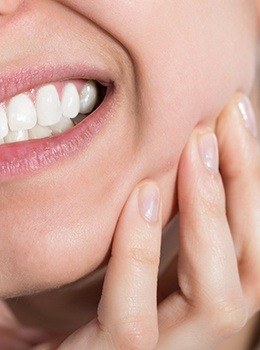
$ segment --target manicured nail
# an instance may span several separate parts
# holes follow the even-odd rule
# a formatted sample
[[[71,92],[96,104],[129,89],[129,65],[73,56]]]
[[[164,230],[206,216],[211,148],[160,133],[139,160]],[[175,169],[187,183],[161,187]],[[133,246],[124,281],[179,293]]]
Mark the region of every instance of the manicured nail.
[[[206,133],[198,136],[199,140],[198,139],[199,147],[199,152],[202,160],[207,169],[208,169],[214,173],[218,173],[219,171],[219,159],[218,144],[216,135],[213,133]]]
[[[160,194],[158,186],[154,183],[153,182],[149,182],[145,184],[139,189],[139,196],[138,200],[139,208],[141,214],[146,221],[149,221],[154,222],[158,221],[159,214],[160,200]]]
[[[246,95],[242,95],[239,100],[238,103],[238,108],[240,113],[242,117],[246,128],[251,132],[254,137],[257,137],[257,126],[255,114],[251,103],[249,99]]]

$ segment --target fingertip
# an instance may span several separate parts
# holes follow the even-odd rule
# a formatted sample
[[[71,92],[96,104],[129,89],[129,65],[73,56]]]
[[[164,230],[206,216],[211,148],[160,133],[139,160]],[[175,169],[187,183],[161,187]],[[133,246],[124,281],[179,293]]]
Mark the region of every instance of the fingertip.
[[[240,114],[240,119],[241,117],[244,124],[244,127],[251,133],[253,137],[257,138],[258,132],[257,126],[256,117],[254,110],[254,109],[250,100],[247,96],[243,94],[239,94],[237,98],[236,108],[238,113]]]
[[[162,200],[159,186],[154,180],[146,179],[141,181],[134,187],[127,200],[119,217],[114,237],[113,249],[126,249],[126,247],[141,241],[151,236],[156,236],[155,240],[159,239],[157,234],[153,233],[162,231]]]
[[[219,172],[219,161],[218,142],[215,133],[211,132],[205,132],[199,134],[197,139],[199,152],[201,160],[206,169],[213,173],[214,174],[218,174]]]
[[[219,160],[218,141],[216,135],[212,129],[206,126],[197,126],[194,130],[189,139],[182,155],[180,163],[180,171],[182,176],[187,179],[191,179],[202,175],[202,173],[205,175],[219,175]]]
[[[244,94],[240,92],[236,92],[230,101],[225,107],[219,117],[217,121],[216,126],[217,134],[221,135],[227,131],[229,135],[236,134],[241,136],[243,134],[250,137],[257,138],[258,132],[256,117],[253,106],[249,98]]]
[[[219,160],[218,143],[217,138],[212,129],[207,127],[199,127],[193,132],[184,152],[182,161],[180,165],[178,177],[178,187],[179,209],[183,222],[183,215],[192,218],[191,222],[197,222],[203,213],[208,213],[208,215],[219,216],[225,212],[225,203],[223,185],[219,170]]]
[[[155,222],[159,221],[161,203],[161,199],[160,190],[156,182],[152,181],[147,181],[140,185],[139,184],[138,191],[138,205],[139,211],[143,219],[148,222]]]
[[[224,109],[218,119],[216,127],[216,132],[219,142],[221,171],[223,176],[230,178],[234,178],[240,175],[242,170],[254,169],[254,168],[259,162],[259,145],[257,141],[257,125],[254,111],[251,103],[248,97],[238,91],[233,97],[229,104]]]

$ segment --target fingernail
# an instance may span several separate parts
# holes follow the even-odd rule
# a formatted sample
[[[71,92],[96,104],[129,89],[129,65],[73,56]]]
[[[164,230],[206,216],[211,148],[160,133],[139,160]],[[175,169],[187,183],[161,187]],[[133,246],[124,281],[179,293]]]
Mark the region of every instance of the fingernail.
[[[139,189],[139,194],[138,203],[140,212],[143,217],[146,221],[154,222],[158,221],[159,213],[160,199],[160,195],[158,186],[154,183],[153,182],[149,182],[145,184]]]
[[[251,133],[254,137],[257,137],[257,126],[255,114],[251,103],[249,99],[246,95],[242,95],[239,100],[238,103],[238,108],[241,115],[243,119],[245,126]]]
[[[206,168],[213,172],[214,173],[218,173],[219,171],[219,159],[218,144],[216,136],[214,133],[206,133],[198,136],[199,138],[198,142],[199,144],[199,151],[202,161]]]

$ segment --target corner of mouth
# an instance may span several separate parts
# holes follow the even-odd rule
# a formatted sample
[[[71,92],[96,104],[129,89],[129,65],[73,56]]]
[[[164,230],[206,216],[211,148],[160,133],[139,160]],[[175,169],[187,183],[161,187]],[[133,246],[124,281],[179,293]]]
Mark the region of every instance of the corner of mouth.
[[[58,80],[79,79],[92,79],[107,87],[106,92],[103,100],[98,107],[83,120],[73,128],[58,135],[35,140],[31,140],[11,143],[1,145],[0,160],[0,181],[4,181],[9,178],[20,175],[24,175],[41,170],[48,166],[53,165],[58,161],[76,153],[83,149],[87,149],[88,145],[100,131],[104,126],[107,119],[113,109],[115,94],[115,80],[107,70],[84,66],[73,66],[65,65],[57,67],[43,67],[32,69],[21,69],[17,74],[11,73],[0,77],[0,84],[1,100],[13,97],[14,94],[18,94],[42,84],[47,84]]]

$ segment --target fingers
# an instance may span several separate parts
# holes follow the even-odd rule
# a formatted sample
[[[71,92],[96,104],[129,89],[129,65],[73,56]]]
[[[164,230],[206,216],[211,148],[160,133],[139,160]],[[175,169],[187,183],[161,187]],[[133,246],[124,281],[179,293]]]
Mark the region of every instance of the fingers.
[[[60,349],[79,349],[83,348],[94,349],[153,349],[158,339],[157,300],[156,296],[158,268],[159,264],[161,240],[161,202],[159,190],[156,184],[150,181],[145,181],[137,186],[130,196],[124,208],[115,232],[112,251],[104,283],[102,295],[98,310],[98,320],[77,332],[62,345]]]
[[[181,166],[179,187],[180,223],[181,230],[180,241],[180,256],[179,283],[185,296],[191,305],[197,304],[207,308],[213,299],[214,303],[219,302],[219,307],[227,298],[234,302],[240,302],[242,297],[235,253],[232,239],[225,213],[225,197],[220,174],[218,171],[218,150],[217,139],[213,133],[200,133],[193,138],[188,146],[187,150],[191,155],[191,160],[187,157],[183,159],[183,163]],[[203,163],[199,158],[201,156]]]
[[[120,348],[128,349],[130,344],[132,348],[151,349],[157,341],[158,334],[157,315],[156,292],[161,240],[161,219],[153,217],[153,222],[146,218],[152,214],[160,215],[160,205],[159,192],[157,186],[151,182],[138,187],[132,194],[126,206],[116,231],[112,250],[112,254],[106,275],[102,297],[100,302],[98,319],[102,326],[106,328]],[[138,207],[138,200],[143,212],[142,216]],[[154,204],[149,203],[152,197]]]
[[[166,334],[163,346],[168,349],[167,344],[173,342],[176,336],[175,328],[179,330],[178,335],[180,339],[190,338],[198,344],[207,344],[207,340],[211,341],[219,337],[224,337],[238,330],[245,324],[246,314],[233,243],[225,212],[225,196],[221,177],[218,171],[218,148],[216,136],[207,130],[199,129],[194,132],[183,153],[180,164],[178,189],[180,217],[179,258],[178,277],[180,292],[169,297],[160,306],[159,313],[160,333]],[[186,347],[180,344],[176,348],[181,349]],[[184,333],[180,337],[180,328]]]
[[[236,94],[230,103],[224,110],[219,119],[217,125],[217,134],[219,142],[220,154],[220,162],[221,172],[225,187],[227,202],[227,211],[228,219],[235,244],[241,273],[242,284],[247,297],[250,313],[256,312],[259,308],[260,304],[260,234],[260,149],[256,137],[257,132],[255,116],[250,102],[248,98],[241,94]]]

